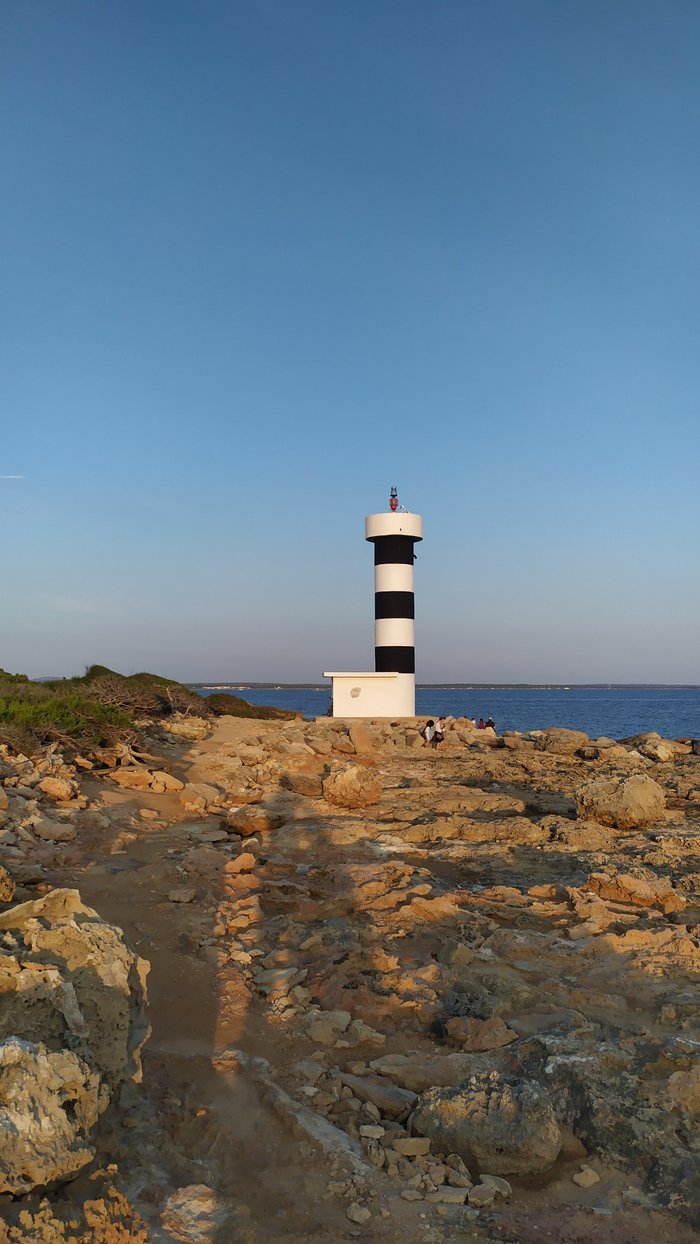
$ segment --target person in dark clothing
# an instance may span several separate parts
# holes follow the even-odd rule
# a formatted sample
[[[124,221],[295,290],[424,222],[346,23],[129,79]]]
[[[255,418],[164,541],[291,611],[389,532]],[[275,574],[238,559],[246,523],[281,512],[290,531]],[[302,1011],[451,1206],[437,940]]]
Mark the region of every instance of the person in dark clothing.
[[[489,716],[486,721],[485,726],[487,728],[491,728],[495,730],[495,723],[493,717]]]
[[[478,723],[478,729],[484,729],[485,727],[485,723],[483,717],[480,717]]]

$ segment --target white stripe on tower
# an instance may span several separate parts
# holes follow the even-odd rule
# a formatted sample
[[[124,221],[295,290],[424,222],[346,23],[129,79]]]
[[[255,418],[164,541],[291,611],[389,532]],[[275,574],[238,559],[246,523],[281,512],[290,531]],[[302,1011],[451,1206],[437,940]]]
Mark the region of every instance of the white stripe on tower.
[[[380,564],[375,566],[375,592],[388,592],[392,591],[413,592],[413,565]]]

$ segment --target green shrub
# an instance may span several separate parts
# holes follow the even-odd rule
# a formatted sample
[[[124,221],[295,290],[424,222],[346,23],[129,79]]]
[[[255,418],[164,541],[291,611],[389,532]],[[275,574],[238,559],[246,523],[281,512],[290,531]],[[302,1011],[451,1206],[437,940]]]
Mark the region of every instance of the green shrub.
[[[229,715],[246,718],[265,719],[295,719],[300,714],[270,706],[252,705],[240,697],[227,693],[218,693],[205,697],[200,697],[216,715]]]
[[[79,746],[107,746],[133,731],[132,721],[118,709],[87,699],[74,691],[37,698],[0,696],[0,734],[10,741],[24,744],[28,741],[46,742],[56,739],[73,741]]]

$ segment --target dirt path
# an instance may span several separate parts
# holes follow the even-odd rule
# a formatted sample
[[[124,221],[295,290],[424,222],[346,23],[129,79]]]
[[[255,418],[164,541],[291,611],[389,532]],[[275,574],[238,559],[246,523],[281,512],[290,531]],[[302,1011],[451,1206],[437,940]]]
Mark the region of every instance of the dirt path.
[[[234,973],[223,977],[201,952],[201,943],[212,937],[222,890],[221,868],[208,871],[204,893],[187,905],[168,901],[168,893],[184,883],[172,856],[182,852],[183,843],[197,845],[197,832],[217,821],[183,821],[163,827],[161,822],[182,813],[173,797],[115,791],[95,782],[92,789],[131,828],[115,834],[98,831],[81,839],[81,859],[51,875],[52,884],[78,888],[84,901],[124,931],[129,941],[151,964],[148,986],[152,1035],[144,1050],[143,1089],[129,1095],[133,1113],[126,1129],[113,1122],[104,1157],[116,1158],[142,1209],[152,1208],[151,1223],[172,1186],[205,1185],[215,1191],[222,1222],[212,1213],[210,1226],[200,1226],[202,1240],[225,1244],[234,1241],[332,1241],[357,1235],[359,1229],[348,1221],[343,1204],[326,1192],[329,1181],[353,1172],[346,1162],[312,1143],[284,1108],[270,1104],[267,1089],[233,1059],[220,1056],[237,1049],[254,1058],[269,1059],[278,1071],[302,1053],[289,1041],[280,1049],[280,1036]],[[193,762],[220,748],[231,748],[259,733],[260,723],[221,718],[211,739],[181,751],[171,768],[185,778]],[[397,1239],[413,1228],[414,1213],[396,1197],[383,1198],[394,1203],[390,1219],[376,1221],[372,1238]],[[138,819],[141,808],[159,813],[157,822]]]

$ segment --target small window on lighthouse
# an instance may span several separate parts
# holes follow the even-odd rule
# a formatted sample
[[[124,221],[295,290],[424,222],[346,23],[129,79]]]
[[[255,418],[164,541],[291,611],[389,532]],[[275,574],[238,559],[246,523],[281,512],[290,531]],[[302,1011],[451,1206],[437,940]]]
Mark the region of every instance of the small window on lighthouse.
[[[361,693],[361,687],[353,687],[350,692],[350,696],[354,699],[359,697]]]

